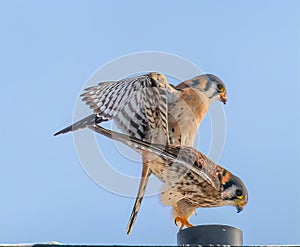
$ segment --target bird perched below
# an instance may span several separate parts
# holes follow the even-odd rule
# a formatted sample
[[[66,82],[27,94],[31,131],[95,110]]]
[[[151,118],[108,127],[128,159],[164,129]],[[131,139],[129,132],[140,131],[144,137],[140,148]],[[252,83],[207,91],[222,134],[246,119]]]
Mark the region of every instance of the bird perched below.
[[[89,126],[89,128],[105,136],[123,143],[144,154],[144,159],[153,159],[152,155],[161,156],[161,162],[150,162],[149,165],[151,170],[164,184],[161,194],[161,202],[167,206],[172,206],[177,215],[173,215],[175,222],[181,229],[185,226],[192,227],[188,220],[189,215],[197,208],[202,207],[206,208],[224,206],[235,206],[238,212],[242,211],[248,200],[248,193],[246,188],[242,181],[237,177],[224,168],[216,164],[210,160],[203,154],[192,147],[181,146],[176,144],[164,145],[150,143],[119,133],[97,126]],[[148,153],[145,155],[145,149]]]
[[[204,74],[183,82],[174,87],[168,83],[165,75],[153,72],[152,73],[116,81],[99,83],[99,85],[86,88],[82,96],[82,100],[95,112],[83,119],[58,132],[55,135],[61,134],[91,126],[96,126],[105,121],[114,120],[115,124],[122,132],[127,133],[132,137],[149,142],[164,144],[175,144],[189,146],[193,146],[196,135],[201,122],[206,114],[211,102],[219,100],[225,104],[227,100],[226,95],[226,90],[223,82],[217,77],[211,74]],[[161,158],[153,156],[152,160],[145,160],[143,154],[143,163],[142,174],[137,197],[131,214],[127,228],[127,232],[129,235],[139,210],[146,188],[151,171],[151,163],[155,162]]]

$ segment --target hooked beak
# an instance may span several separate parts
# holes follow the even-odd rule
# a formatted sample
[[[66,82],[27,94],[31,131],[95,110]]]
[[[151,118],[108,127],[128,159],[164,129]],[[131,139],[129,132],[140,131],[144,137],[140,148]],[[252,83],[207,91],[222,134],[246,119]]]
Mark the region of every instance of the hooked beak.
[[[244,208],[244,203],[237,203],[236,205],[237,213],[240,213]]]
[[[220,101],[224,103],[225,105],[227,101],[227,97],[225,93],[219,93]]]

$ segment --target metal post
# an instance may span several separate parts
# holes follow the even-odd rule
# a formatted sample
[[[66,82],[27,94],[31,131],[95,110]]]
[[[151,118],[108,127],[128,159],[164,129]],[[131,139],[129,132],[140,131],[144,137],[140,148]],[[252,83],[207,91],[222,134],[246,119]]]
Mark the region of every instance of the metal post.
[[[243,242],[242,231],[239,229],[231,226],[223,225],[200,225],[189,228],[184,229],[179,231],[177,235],[177,244],[180,245],[223,245],[242,246]]]

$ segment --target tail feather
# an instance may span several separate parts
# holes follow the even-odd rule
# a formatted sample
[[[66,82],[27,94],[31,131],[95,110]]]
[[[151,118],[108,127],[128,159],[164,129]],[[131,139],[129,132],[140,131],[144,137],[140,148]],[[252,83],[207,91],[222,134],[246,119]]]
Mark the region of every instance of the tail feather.
[[[71,125],[61,130],[54,134],[54,136],[56,136],[60,134],[64,134],[69,132],[78,130],[86,127],[90,125],[100,124],[101,123],[105,121],[108,121],[108,119],[101,117],[100,117],[95,114],[93,114],[86,117]]]

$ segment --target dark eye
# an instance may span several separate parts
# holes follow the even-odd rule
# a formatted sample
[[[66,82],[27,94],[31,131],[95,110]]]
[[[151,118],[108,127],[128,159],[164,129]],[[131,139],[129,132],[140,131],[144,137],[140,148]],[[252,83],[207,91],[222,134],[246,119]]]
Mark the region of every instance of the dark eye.
[[[221,84],[217,84],[217,88],[219,92],[225,91],[224,90],[224,86]]]
[[[238,189],[236,191],[236,196],[242,196],[243,192],[242,194],[242,190]]]

